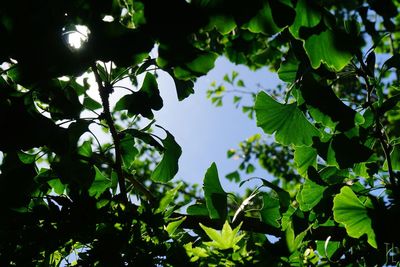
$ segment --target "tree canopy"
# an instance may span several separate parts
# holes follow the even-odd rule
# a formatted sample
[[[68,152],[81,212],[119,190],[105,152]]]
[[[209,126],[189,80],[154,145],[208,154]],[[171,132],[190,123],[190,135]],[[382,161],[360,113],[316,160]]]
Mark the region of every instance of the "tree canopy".
[[[146,0],[41,0],[37,1],[5,1],[0,8],[0,123],[1,127],[0,206],[0,266],[9,266],[357,266],[397,265],[399,261],[400,219],[400,105],[399,2],[390,0],[346,1],[273,0],[233,1],[187,0],[156,1]],[[228,157],[238,156],[243,159],[238,168],[225,177],[241,186],[255,180],[259,186],[242,195],[226,192],[221,185],[217,164],[213,162],[204,175],[202,188],[175,179],[182,150],[170,131],[155,124],[153,112],[164,108],[158,85],[158,73],[165,72],[174,80],[177,99],[183,100],[192,94],[195,80],[212,70],[217,56],[224,56],[236,64],[243,64],[253,69],[267,67],[278,74],[282,84],[272,90],[248,89],[238,73],[227,74],[220,83],[214,83],[206,94],[214,104],[222,105],[228,91],[234,92],[233,102],[265,132],[265,136],[255,135],[240,143],[238,149],[228,151]],[[110,95],[125,88],[130,91],[110,107]],[[251,177],[255,168],[266,169],[274,178]],[[87,91],[96,87],[102,101],[94,100]],[[82,41],[79,49],[70,44],[72,33]],[[100,139],[94,128],[105,130],[110,139]],[[254,104],[246,107],[240,100],[248,96]],[[166,133],[162,136],[154,134],[155,126]],[[120,85],[122,81],[129,81],[131,88]],[[143,128],[144,118],[150,122]]]

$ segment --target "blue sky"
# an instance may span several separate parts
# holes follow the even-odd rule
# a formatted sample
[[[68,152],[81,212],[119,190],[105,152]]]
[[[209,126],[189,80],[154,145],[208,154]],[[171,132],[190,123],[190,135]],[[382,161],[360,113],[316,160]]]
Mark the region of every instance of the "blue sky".
[[[249,90],[257,90],[257,84],[261,84],[265,88],[274,88],[279,82],[277,75],[264,68],[254,72],[243,66],[238,66],[231,63],[226,58],[222,57],[216,60],[215,68],[206,75],[198,79],[195,85],[195,94],[180,102],[177,99],[172,79],[166,75],[160,74],[158,82],[165,106],[159,111],[155,113],[156,123],[162,126],[173,134],[182,148],[183,152],[179,162],[179,171],[175,179],[181,179],[194,183],[202,184],[203,177],[207,169],[214,161],[217,165],[221,181],[225,189],[229,191],[238,191],[238,185],[228,183],[227,179],[222,177],[236,169],[240,161],[227,158],[226,153],[229,148],[237,148],[239,143],[254,134],[262,132],[261,128],[257,128],[255,120],[250,120],[241,110],[236,108],[232,102],[233,93],[227,96],[222,107],[215,107],[206,96],[206,92],[213,80],[220,84],[225,74],[231,74],[233,70],[239,73],[239,77],[243,80]],[[267,178],[267,172],[259,170],[254,175]]]

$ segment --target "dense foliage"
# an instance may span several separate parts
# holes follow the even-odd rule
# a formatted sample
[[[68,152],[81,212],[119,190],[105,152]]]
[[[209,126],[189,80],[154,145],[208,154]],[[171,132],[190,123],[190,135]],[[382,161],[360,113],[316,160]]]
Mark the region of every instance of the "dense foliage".
[[[42,0],[38,1],[5,1],[0,7],[0,123],[1,127],[0,220],[0,266],[53,266],[68,265],[91,266],[377,266],[398,264],[400,241],[400,176],[399,79],[400,71],[398,2],[389,0],[347,1],[270,0],[236,1],[219,0],[163,1],[140,0]],[[153,112],[164,106],[158,89],[157,72],[166,72],[174,79],[178,99],[183,100],[192,94],[195,79],[211,70],[217,57],[222,55],[237,64],[244,64],[253,69],[264,67],[277,72],[283,84],[277,88],[258,92],[246,86],[236,73],[226,75],[221,85],[214,84],[207,94],[216,105],[221,105],[228,91],[235,92],[233,100],[268,136],[256,135],[241,143],[239,149],[228,151],[228,157],[239,156],[244,160],[227,178],[244,187],[250,179],[260,185],[243,196],[229,194],[222,188],[215,163],[206,171],[202,189],[173,179],[177,171],[181,148],[166,127],[163,138],[154,134]],[[255,168],[262,168],[273,174],[274,180],[250,177]],[[68,42],[72,34],[81,36],[82,46],[77,50]],[[130,90],[110,107],[110,95]],[[102,102],[97,102],[88,92],[96,87]],[[254,106],[242,106],[242,97],[254,99]],[[101,139],[99,129],[107,133],[108,139]],[[126,88],[127,81],[134,89]]]

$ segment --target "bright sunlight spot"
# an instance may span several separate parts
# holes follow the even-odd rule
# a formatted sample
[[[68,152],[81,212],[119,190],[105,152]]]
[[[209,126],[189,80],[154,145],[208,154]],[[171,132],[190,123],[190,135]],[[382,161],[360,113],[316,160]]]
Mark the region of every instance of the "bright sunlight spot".
[[[77,50],[81,48],[84,43],[88,41],[89,33],[90,35],[90,31],[87,26],[81,25],[75,25],[75,30],[66,31],[65,34],[68,34],[67,38],[68,44],[72,49]]]

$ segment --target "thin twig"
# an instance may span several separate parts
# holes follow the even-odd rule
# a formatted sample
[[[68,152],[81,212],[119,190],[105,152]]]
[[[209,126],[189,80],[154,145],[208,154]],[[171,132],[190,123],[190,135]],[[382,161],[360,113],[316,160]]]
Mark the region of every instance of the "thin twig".
[[[372,91],[374,90],[373,86],[369,83],[369,79],[367,73],[367,68],[363,61],[362,62],[362,57],[358,54],[358,58],[360,62],[361,68],[360,74],[363,78],[365,82],[367,91],[367,95],[366,104],[370,108],[374,115],[375,119],[376,134],[380,143],[386,159],[388,168],[389,178],[392,187],[396,187],[396,181],[395,176],[392,165],[390,153],[391,148],[385,137],[384,130],[380,122],[380,119],[378,113],[373,105],[371,98]]]

